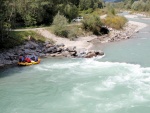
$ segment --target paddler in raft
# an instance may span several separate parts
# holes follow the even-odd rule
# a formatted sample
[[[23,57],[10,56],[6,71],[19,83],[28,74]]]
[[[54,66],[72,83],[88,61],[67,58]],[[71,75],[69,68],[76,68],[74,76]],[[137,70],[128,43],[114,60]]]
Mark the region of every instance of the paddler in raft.
[[[24,62],[31,63],[31,60],[29,56],[27,55],[25,55],[25,56],[21,54],[19,57],[19,62]]]

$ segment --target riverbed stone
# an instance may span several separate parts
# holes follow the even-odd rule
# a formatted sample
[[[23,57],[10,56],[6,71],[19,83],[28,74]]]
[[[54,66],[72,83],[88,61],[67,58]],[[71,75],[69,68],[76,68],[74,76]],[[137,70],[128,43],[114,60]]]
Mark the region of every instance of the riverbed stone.
[[[62,42],[61,44],[57,44],[57,47],[64,47],[65,46]]]
[[[67,47],[67,51],[72,52],[74,52],[76,48],[76,46],[69,46],[71,47]]]
[[[48,48],[54,46],[52,44],[48,44],[44,47]]]
[[[89,52],[85,57],[86,58],[90,58],[98,56],[94,53],[96,52]]]
[[[67,51],[63,51],[61,54],[66,57],[71,55],[70,54],[68,51]]]
[[[57,48],[54,47],[51,47],[47,49],[46,52],[48,53],[52,53],[53,50]]]

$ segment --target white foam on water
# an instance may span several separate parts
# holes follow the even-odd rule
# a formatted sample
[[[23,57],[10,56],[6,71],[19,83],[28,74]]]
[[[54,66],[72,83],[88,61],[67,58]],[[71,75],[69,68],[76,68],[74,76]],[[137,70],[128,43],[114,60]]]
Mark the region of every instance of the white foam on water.
[[[57,62],[48,64],[44,64],[34,67],[41,71],[47,71],[49,72],[53,75],[46,78],[46,82],[47,81],[55,83],[56,81],[56,84],[61,82],[62,84],[68,82],[65,80],[71,80],[73,86],[66,96],[66,93],[63,95],[66,99],[65,103],[68,100],[72,103],[79,105],[87,104],[91,103],[91,107],[96,110],[92,112],[100,112],[100,110],[104,112],[111,112],[119,109],[126,108],[147,102],[149,102],[148,101],[150,97],[150,67],[144,68],[137,64],[133,64],[114,62],[103,62],[97,61],[100,59],[94,58],[90,59],[81,59],[76,61],[73,60],[61,62]],[[66,70],[64,71],[63,71],[61,77],[60,75],[56,73],[56,75],[52,73],[61,71],[62,70]]]

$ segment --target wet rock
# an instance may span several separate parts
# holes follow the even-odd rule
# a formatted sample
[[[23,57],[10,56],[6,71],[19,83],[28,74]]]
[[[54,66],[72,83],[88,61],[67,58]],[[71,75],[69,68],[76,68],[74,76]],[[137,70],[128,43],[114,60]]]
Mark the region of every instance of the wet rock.
[[[91,52],[88,52],[86,56],[85,57],[85,58],[89,58],[96,57],[97,56],[95,52],[93,51],[89,51]]]
[[[99,50],[95,51],[96,56],[97,55],[101,55],[100,56],[104,55],[104,52],[100,50]]]

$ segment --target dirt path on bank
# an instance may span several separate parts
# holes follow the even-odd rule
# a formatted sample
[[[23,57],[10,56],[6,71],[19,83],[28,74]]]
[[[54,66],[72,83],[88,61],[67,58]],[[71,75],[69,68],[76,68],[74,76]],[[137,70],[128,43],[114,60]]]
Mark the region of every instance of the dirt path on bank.
[[[97,37],[98,36],[91,35],[93,36],[80,37],[73,41],[69,39],[65,38],[59,37],[50,32],[51,31],[46,30],[46,28],[33,28],[29,29],[17,29],[13,31],[34,31],[43,36],[46,38],[51,39],[57,44],[59,44],[63,43],[66,47],[75,46],[76,46],[77,50],[86,49],[84,48],[89,49],[93,46],[92,45],[90,42],[87,41],[89,41]]]

